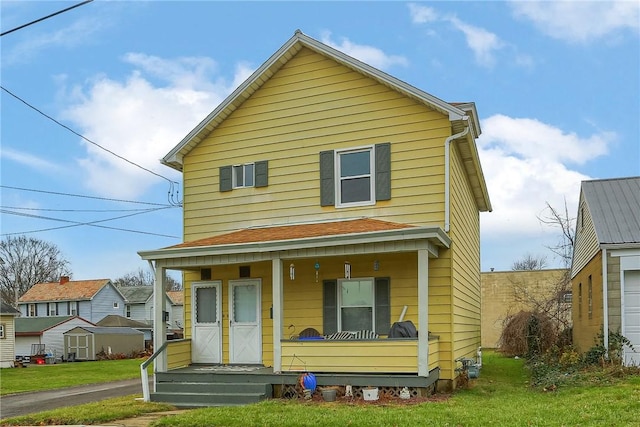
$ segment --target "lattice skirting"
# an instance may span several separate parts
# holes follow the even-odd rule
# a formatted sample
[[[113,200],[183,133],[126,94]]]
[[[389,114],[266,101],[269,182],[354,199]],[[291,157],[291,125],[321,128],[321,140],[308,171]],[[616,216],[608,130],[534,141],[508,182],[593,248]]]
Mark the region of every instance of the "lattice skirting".
[[[303,398],[303,389],[298,385],[294,385],[282,384],[274,387],[274,396],[279,398],[290,399]],[[399,398],[401,391],[404,387],[390,387],[378,387],[379,395],[389,398]],[[410,393],[410,397],[422,397],[430,395],[435,392],[435,387],[424,388],[408,387]],[[317,394],[320,390],[329,388],[337,390],[337,395],[340,397],[345,395],[345,386],[319,386],[316,392]],[[362,390],[368,387],[356,386],[352,386],[352,393],[354,398],[359,399],[363,399],[363,394]]]

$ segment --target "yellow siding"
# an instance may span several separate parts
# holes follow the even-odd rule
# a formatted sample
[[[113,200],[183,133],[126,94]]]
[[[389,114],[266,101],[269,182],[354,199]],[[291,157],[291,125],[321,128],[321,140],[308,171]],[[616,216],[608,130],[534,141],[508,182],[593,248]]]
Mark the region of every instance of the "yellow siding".
[[[187,366],[191,365],[191,340],[183,340],[169,341],[167,349],[167,365],[169,370]]]
[[[451,134],[448,118],[322,56],[303,49],[184,158],[184,229],[186,241],[255,225],[314,220],[323,220],[364,216],[417,225],[437,225],[443,223],[444,199],[444,139]],[[362,146],[383,142],[392,142],[392,200],[369,206],[344,209],[322,208],[319,203],[319,151]],[[219,193],[219,166],[269,160],[269,186],[265,188],[250,188]]]
[[[573,343],[579,350],[585,352],[591,348],[595,343],[598,334],[602,332],[602,328],[604,323],[603,311],[602,284],[602,252],[598,252],[577,275],[572,278],[572,284],[573,300],[572,304],[573,318]],[[589,313],[589,275],[591,278],[591,284],[592,312],[590,317]],[[582,285],[582,292],[580,292],[580,285]]]
[[[412,373],[417,372],[417,340],[390,340],[382,339],[369,341],[286,341],[282,343],[282,363],[283,371],[343,372],[357,373],[372,372],[379,372]],[[430,358],[429,369],[437,368],[437,340],[430,340]],[[432,353],[431,345],[435,348]]]
[[[474,357],[477,349],[481,343],[481,298],[480,265],[479,218],[478,209],[468,181],[456,143],[452,143],[451,148],[451,172],[450,176],[451,198],[451,223],[450,236],[452,240],[451,250],[451,268],[453,292],[452,305],[452,326],[453,338],[451,359],[447,360],[447,364],[460,357]],[[455,372],[447,369],[444,378],[453,379]]]

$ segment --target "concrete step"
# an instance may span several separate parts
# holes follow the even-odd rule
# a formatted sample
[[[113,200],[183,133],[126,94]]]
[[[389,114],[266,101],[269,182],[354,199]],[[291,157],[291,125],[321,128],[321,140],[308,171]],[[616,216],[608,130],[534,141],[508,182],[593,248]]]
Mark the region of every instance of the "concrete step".
[[[169,403],[177,407],[184,408],[192,408],[214,406],[221,406],[244,405],[258,402],[272,396],[261,393],[186,393],[164,392],[155,392],[150,394],[151,401]]]
[[[261,393],[269,396],[273,393],[271,384],[261,383],[231,383],[209,382],[158,382],[156,385],[156,392],[169,393],[230,393],[234,394],[251,393]]]

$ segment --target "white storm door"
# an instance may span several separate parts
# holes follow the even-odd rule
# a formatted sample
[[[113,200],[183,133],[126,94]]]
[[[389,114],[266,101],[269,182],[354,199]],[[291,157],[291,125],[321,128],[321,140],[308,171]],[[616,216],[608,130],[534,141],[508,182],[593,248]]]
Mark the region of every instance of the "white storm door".
[[[219,364],[222,360],[221,309],[221,286],[220,282],[201,282],[192,284],[192,323],[193,327],[192,352],[192,359],[193,363]]]
[[[257,364],[262,363],[261,314],[261,295],[260,288],[262,283],[258,280],[239,280],[230,282],[230,292],[229,315],[230,323],[229,327],[230,363],[237,363]]]
[[[623,316],[622,335],[628,339],[632,344],[632,348],[624,346],[624,364],[627,366],[640,366],[640,270],[628,270],[624,272],[624,301],[623,305],[624,309]]]

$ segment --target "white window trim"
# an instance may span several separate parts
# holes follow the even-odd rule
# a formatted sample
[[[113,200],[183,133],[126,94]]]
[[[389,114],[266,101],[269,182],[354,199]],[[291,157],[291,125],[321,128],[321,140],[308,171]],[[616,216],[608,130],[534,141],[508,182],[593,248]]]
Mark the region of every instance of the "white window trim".
[[[337,311],[338,309],[337,318],[337,329],[340,333],[345,331],[342,327],[342,295],[341,286],[343,282],[356,281],[370,281],[372,290],[373,300],[371,303],[371,313],[372,317],[371,318],[372,326],[371,331],[375,328],[376,311],[375,278],[373,277],[363,277],[359,278],[355,278],[347,279],[337,279]],[[349,331],[352,332],[358,332],[356,331]]]
[[[335,203],[335,208],[342,208],[362,206],[368,206],[375,205],[376,201],[375,186],[375,178],[376,174],[375,167],[375,144],[339,150],[334,151],[334,170],[335,194],[336,198]],[[354,152],[361,152],[363,151],[369,151],[370,157],[370,171],[369,175],[370,179],[370,200],[366,201],[346,203],[341,202],[341,179],[340,173],[341,167],[340,158],[341,154],[346,154]]]
[[[118,303],[117,301],[113,303],[113,307],[114,309],[118,309],[119,307],[119,301]]]
[[[250,188],[255,187],[255,161],[250,163],[246,163],[242,164],[232,165],[232,189],[246,188]],[[249,186],[245,185],[246,181],[246,172],[245,168],[250,165],[253,166],[253,185]],[[236,173],[235,168],[242,167],[243,171],[243,185],[238,185],[237,182]]]
[[[0,339],[5,339],[6,337],[5,329],[5,325],[4,323],[0,323]]]
[[[36,317],[37,315],[37,308],[36,304],[32,303],[29,303],[27,306],[27,317]],[[33,314],[31,309],[31,308],[33,308]]]

